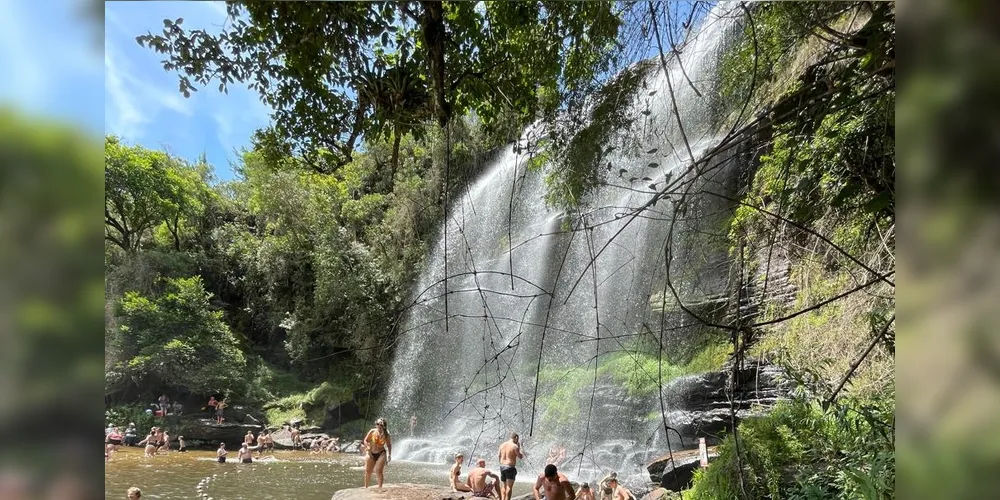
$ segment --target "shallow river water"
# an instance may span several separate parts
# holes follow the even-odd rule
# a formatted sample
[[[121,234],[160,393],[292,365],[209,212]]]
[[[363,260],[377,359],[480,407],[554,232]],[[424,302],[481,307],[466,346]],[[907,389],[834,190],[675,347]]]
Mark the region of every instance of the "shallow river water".
[[[121,500],[125,498],[128,487],[137,486],[143,491],[142,499],[203,499],[202,493],[216,500],[329,500],[335,491],[363,486],[363,461],[358,455],[334,453],[317,454],[301,451],[279,451],[252,464],[235,463],[236,450],[230,450],[228,463],[220,464],[216,462],[214,451],[169,452],[150,458],[143,457],[143,448],[128,448],[122,447],[105,465],[105,499]],[[446,485],[449,465],[399,461],[395,460],[386,466],[385,483],[404,482]],[[531,484],[523,473],[514,487],[515,495],[530,492]],[[463,480],[468,470],[467,466],[463,471]]]

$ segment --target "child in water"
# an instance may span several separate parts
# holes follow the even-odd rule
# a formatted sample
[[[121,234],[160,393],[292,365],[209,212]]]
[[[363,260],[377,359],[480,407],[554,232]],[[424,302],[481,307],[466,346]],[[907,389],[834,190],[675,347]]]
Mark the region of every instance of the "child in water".
[[[220,445],[217,451],[218,461],[220,463],[225,463],[226,461],[226,456],[228,453],[225,447],[224,441],[223,443],[220,443]]]

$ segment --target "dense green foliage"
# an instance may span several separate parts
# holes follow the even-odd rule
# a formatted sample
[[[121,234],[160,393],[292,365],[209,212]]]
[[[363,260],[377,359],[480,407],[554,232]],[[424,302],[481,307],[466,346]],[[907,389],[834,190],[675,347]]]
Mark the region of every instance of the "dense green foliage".
[[[740,424],[738,445],[731,435],[719,446],[719,456],[709,468],[697,471],[694,487],[685,496],[698,500],[742,498],[770,498],[809,499],[832,498],[878,500],[893,498],[895,486],[894,419],[894,404],[891,396],[885,395],[872,401],[844,400],[825,410],[809,400],[794,400],[780,403],[766,416],[748,419]]]
[[[134,292],[127,292],[122,300],[121,351],[125,359],[119,376],[127,377],[139,384],[149,384],[149,380],[166,381],[183,392],[208,393],[221,392],[240,377],[247,364],[235,337],[222,319],[222,312],[211,309],[209,301],[211,294],[205,292],[201,277],[168,279],[161,294],[151,299]]]
[[[160,391],[200,398],[221,391],[240,402],[262,406],[271,418],[307,417],[321,420],[324,408],[351,400],[362,401],[379,395],[368,391],[388,373],[377,368],[388,362],[395,325],[443,212],[442,200],[445,159],[450,157],[452,180],[459,187],[476,173],[486,158],[481,124],[467,119],[453,122],[449,139],[434,129],[418,140],[408,136],[399,145],[404,153],[398,169],[392,174],[384,167],[392,152],[385,140],[368,143],[367,151],[332,175],[287,165],[300,160],[288,158],[279,166],[257,150],[244,153],[237,182],[215,183],[203,161],[195,164],[109,138],[109,158],[116,163],[108,174],[131,180],[155,172],[164,181],[183,178],[175,191],[188,200],[185,211],[161,209],[174,206],[151,194],[148,211],[156,217],[134,236],[136,242],[129,251],[109,239],[106,251],[108,307],[106,318],[106,392],[112,403],[155,397]],[[314,388],[336,387],[335,394]]]
[[[693,487],[686,495],[698,499],[764,498],[893,498],[895,493],[894,400],[892,377],[894,338],[890,328],[894,309],[893,284],[881,275],[894,270],[895,178],[894,10],[891,4],[767,3],[753,6],[740,38],[723,57],[720,89],[722,108],[735,115],[746,101],[751,109],[767,110],[763,123],[747,133],[757,152],[747,188],[734,210],[728,229],[732,255],[748,256],[751,275],[771,268],[776,249],[782,250],[794,296],[767,304],[758,320],[776,323],[744,333],[747,353],[782,363],[804,391],[798,399],[780,404],[767,415],[742,421],[725,439],[712,466],[697,473]]]

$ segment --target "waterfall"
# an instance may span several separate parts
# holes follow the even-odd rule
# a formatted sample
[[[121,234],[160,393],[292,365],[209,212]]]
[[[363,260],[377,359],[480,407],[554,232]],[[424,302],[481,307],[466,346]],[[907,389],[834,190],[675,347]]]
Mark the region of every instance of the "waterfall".
[[[621,477],[649,481],[642,465],[665,450],[658,397],[634,397],[618,384],[594,382],[595,362],[615,353],[626,356],[640,331],[660,331],[659,315],[651,304],[662,291],[671,204],[664,200],[636,215],[668,180],[682,176],[695,158],[719,142],[708,112],[720,44],[736,20],[726,12],[733,7],[716,6],[680,55],[683,73],[676,59],[668,55],[668,74],[655,58],[626,112],[636,120],[615,137],[632,137],[633,147],[617,149],[606,158],[609,168],[573,214],[565,214],[545,204],[547,168],[529,169],[527,149],[538,128],[527,130],[519,147],[507,148],[450,208],[444,228],[413,291],[413,303],[402,324],[383,414],[400,425],[416,414],[420,439],[400,439],[395,454],[399,459],[445,463],[459,450],[469,457],[483,456],[495,467],[496,446],[512,432],[519,432],[528,454],[520,480],[533,481],[552,446],[566,447],[566,460],[560,468],[576,480],[594,480],[615,469]],[[725,270],[719,272],[715,293],[725,284]],[[683,121],[683,132],[674,115],[674,102]],[[675,92],[671,100],[667,77]]]

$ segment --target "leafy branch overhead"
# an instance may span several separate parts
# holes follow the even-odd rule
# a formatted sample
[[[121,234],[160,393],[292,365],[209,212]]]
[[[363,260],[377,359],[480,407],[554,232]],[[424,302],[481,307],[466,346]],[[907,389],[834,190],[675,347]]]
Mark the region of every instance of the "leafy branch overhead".
[[[271,129],[257,133],[256,142],[272,149],[276,158],[294,154],[318,171],[331,173],[351,161],[360,140],[408,133],[431,117],[443,126],[454,116],[475,111],[487,127],[511,110],[523,121],[534,119],[538,112],[554,110],[561,102],[610,66],[621,21],[611,2],[406,2],[271,2],[265,3],[229,2],[227,25],[217,34],[202,29],[186,30],[181,19],[165,19],[162,33],[138,36],[137,43],[163,55],[164,70],[177,72],[180,92],[186,96],[202,87],[216,84],[223,93],[235,82],[245,83],[273,108]],[[393,169],[397,167],[398,139],[394,140]]]

